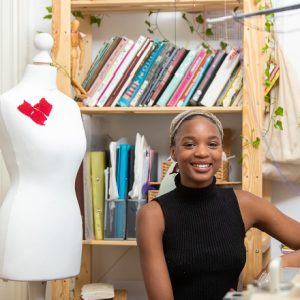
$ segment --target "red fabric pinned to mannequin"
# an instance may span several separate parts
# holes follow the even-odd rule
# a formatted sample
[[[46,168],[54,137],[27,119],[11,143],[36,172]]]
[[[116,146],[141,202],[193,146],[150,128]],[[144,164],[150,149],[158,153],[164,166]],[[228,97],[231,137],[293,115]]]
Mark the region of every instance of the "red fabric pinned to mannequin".
[[[22,104],[18,106],[18,110],[24,114],[29,117],[36,123],[40,125],[45,125],[45,121],[46,121],[48,116],[49,116],[52,109],[52,105],[44,98],[42,98],[39,102],[32,107],[32,105],[25,100]]]

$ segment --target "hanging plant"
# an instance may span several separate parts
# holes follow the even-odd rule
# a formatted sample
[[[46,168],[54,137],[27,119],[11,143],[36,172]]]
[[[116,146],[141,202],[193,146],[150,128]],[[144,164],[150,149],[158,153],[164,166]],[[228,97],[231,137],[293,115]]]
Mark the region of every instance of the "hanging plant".
[[[273,87],[278,83],[279,70],[277,69],[278,74],[274,78],[274,68],[278,67],[274,54],[274,47],[275,43],[273,31],[274,27],[274,13],[265,15],[265,19],[264,28],[266,33],[265,43],[262,49],[262,53],[266,54],[268,57],[266,65],[264,72],[264,77],[265,93],[264,97],[265,105],[265,112],[270,113],[271,106],[273,107],[273,111],[271,113],[270,121],[265,131],[265,135],[269,131],[270,127],[270,123],[273,122],[273,127],[279,130],[283,130],[282,122],[280,118],[283,117],[284,111],[283,107],[277,105],[278,101],[278,97],[273,97],[270,92]],[[264,6],[258,3],[262,2],[257,0],[256,3],[259,4],[259,9],[262,10],[266,9],[271,8],[271,3],[268,3]]]
[[[147,28],[147,32],[153,35],[156,33],[160,36],[161,40],[164,41],[168,42],[169,40],[163,33],[159,27],[158,22],[158,16],[160,11],[149,11],[146,19],[145,22]],[[151,21],[153,16],[154,14],[154,22]]]
[[[202,44],[203,48],[207,50],[205,51],[209,54],[213,53],[212,46],[208,43],[207,38],[208,38],[214,35],[213,29],[209,26],[207,26],[203,31],[203,24],[205,24],[205,20],[202,15],[203,14],[199,14],[195,16],[193,16],[193,14],[187,12],[183,12],[185,13],[182,13],[182,17],[188,26],[190,31],[193,35],[195,32],[202,41],[203,39]],[[221,40],[219,45],[222,50],[226,50],[228,43],[225,42]],[[190,18],[193,18],[194,22],[191,21]]]
[[[92,15],[94,16],[90,16],[90,24],[93,25],[93,24],[97,25],[98,28],[99,26],[100,28],[103,16],[104,15]],[[42,18],[45,19],[52,20],[52,6],[48,6],[44,8],[47,10],[47,14]],[[73,11],[72,14],[75,18],[79,18],[84,19],[84,16],[81,11]]]

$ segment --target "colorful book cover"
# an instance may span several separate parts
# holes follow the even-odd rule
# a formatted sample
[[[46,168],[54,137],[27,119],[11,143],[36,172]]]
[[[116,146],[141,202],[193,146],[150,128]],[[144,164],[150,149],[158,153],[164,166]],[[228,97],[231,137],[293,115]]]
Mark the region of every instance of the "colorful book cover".
[[[128,195],[129,170],[129,165],[130,153],[132,145],[128,144],[120,144],[118,153],[117,174],[117,183],[119,196],[118,203],[115,209],[114,222],[114,238],[125,238],[125,218],[126,202]]]
[[[92,151],[91,154],[92,184],[93,206],[94,226],[95,240],[102,240],[104,236],[104,208],[105,186],[105,178],[104,174],[105,166],[105,151]]]
[[[147,59],[138,71],[136,75],[131,83],[127,88],[118,103],[121,106],[129,106],[131,102],[134,98],[147,76],[152,66],[162,50],[165,46],[165,42],[159,42],[152,51]]]
[[[223,50],[219,50],[215,55],[213,61],[210,66],[205,75],[205,76],[201,82],[189,103],[189,105],[195,106],[200,105],[200,102],[202,98],[209,86],[213,80],[217,71],[222,63],[226,56],[226,52]]]
[[[88,90],[94,81],[96,79],[97,75],[101,69],[103,67],[105,54],[106,54],[113,41],[116,40],[116,37],[112,37],[109,41],[105,41],[100,48],[97,55],[94,60],[90,67],[90,68],[82,84],[82,87],[86,90]]]
[[[179,105],[183,107],[188,105],[188,104],[191,99],[197,88],[201,83],[204,78],[205,74],[212,62],[214,57],[214,55],[211,55],[207,57],[203,66],[199,71],[194,81],[191,85],[191,87],[187,95],[184,99],[182,103],[178,102],[178,107]]]
[[[111,93],[113,88],[112,83],[112,82],[115,78],[117,73],[119,73],[119,70],[123,63],[126,58],[130,52],[134,44],[133,40],[128,40],[124,47],[115,61],[113,65],[107,74],[102,84],[103,87],[101,92],[98,98],[97,106],[100,107],[104,106],[105,103],[107,99],[104,95],[107,95],[108,98]]]
[[[142,104],[141,99],[145,92],[146,92],[147,88],[152,81],[155,75],[157,70],[161,64],[167,49],[166,44],[164,44],[162,49],[160,53],[157,57],[150,70],[146,78],[142,84],[136,95],[133,99],[130,104],[130,106],[141,106]]]
[[[177,106],[178,101],[179,103],[180,98],[184,93],[189,84],[192,80],[196,73],[199,67],[206,56],[206,50],[202,49],[198,53],[193,61],[189,67],[186,73],[182,79],[176,90],[169,101],[167,105],[168,106],[172,107]]]
[[[134,60],[133,68],[130,69],[130,71],[125,73],[124,75],[124,79],[125,81],[119,92],[113,101],[114,102],[110,105],[113,106],[117,106],[115,105],[124,106],[128,105],[130,104],[126,102],[122,103],[120,101],[125,92],[128,87],[132,83],[133,79],[152,51],[154,47],[154,42],[149,40],[141,50],[139,54],[138,58],[135,62]]]
[[[242,65],[238,64],[232,73],[230,78],[227,82],[220,95],[219,95],[218,99],[216,103],[217,106],[223,106],[223,101],[224,99],[231,87],[233,82],[236,78],[241,70],[241,66]]]
[[[84,207],[85,231],[84,235],[86,240],[94,240],[94,231],[93,210],[93,198],[92,194],[91,165],[91,153],[87,152],[85,155],[83,162],[83,177],[84,199]]]
[[[189,67],[196,56],[197,52],[194,48],[193,50],[190,50],[176,71],[173,77],[164,91],[158,100],[156,104],[158,106],[166,106],[181,81]]]
[[[200,103],[204,106],[211,107],[215,104],[222,90],[230,78],[231,75],[233,71],[239,62],[240,60],[240,53],[232,48],[220,66],[213,80],[207,89]]]
[[[123,94],[126,88],[129,84],[136,71],[139,67],[142,62],[142,59],[148,50],[147,50],[150,46],[150,42],[151,42],[149,38],[146,38],[146,40],[141,47],[141,48],[136,54],[133,58],[129,65],[125,70],[119,82],[110,96],[106,102],[104,106],[110,106],[114,107]]]
[[[117,71],[115,72],[113,80],[110,83],[106,91],[102,94],[100,102],[104,102],[102,106],[105,106],[106,102],[107,102],[120,81],[124,75],[124,74],[138,52],[146,41],[147,39],[146,37],[141,35],[131,48],[128,50],[128,54],[124,59]]]
[[[128,39],[124,37],[123,36],[121,40],[107,61],[98,75],[94,83],[91,88],[88,92],[88,97],[86,101],[88,105],[89,106],[93,106],[97,105],[99,97],[100,96],[102,91],[113,72],[113,71],[116,67],[116,65],[118,62],[118,57],[123,50],[128,41]]]
[[[184,48],[179,48],[174,57],[168,67],[162,79],[156,89],[153,95],[151,96],[150,101],[154,105],[156,106],[158,100],[172,79],[176,71],[179,67],[189,51],[188,50]]]
[[[167,70],[178,50],[176,47],[170,44],[166,52],[165,57],[159,67],[155,75],[154,74],[154,79],[145,95],[142,97],[146,98],[142,100],[143,105],[152,106],[154,103],[153,99],[151,98],[152,96],[155,92],[158,86],[162,80]]]

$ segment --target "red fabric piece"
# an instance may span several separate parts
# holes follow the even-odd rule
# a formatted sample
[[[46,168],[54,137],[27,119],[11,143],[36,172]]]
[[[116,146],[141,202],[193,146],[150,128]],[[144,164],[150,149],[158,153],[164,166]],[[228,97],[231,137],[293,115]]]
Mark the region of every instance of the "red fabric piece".
[[[24,114],[28,116],[31,116],[32,112],[33,114],[34,108],[30,105],[32,104],[28,103],[25,99],[23,103],[24,104],[22,104],[18,106],[18,110],[22,112]]]
[[[45,114],[45,115],[49,116],[52,109],[52,105],[48,102],[47,101],[45,98],[42,98],[39,103],[35,104],[34,107],[35,108],[39,110]]]
[[[38,110],[34,110],[34,111],[31,116],[30,116],[32,120],[36,123],[41,125],[45,125],[45,120],[46,122],[47,118],[42,112]]]
[[[45,121],[46,121],[48,116],[49,116],[53,106],[44,98],[42,98],[39,102],[32,107],[32,105],[25,100],[24,100],[23,104],[22,104],[17,107],[20,112],[21,112],[30,118],[36,123],[40,125],[45,125]]]

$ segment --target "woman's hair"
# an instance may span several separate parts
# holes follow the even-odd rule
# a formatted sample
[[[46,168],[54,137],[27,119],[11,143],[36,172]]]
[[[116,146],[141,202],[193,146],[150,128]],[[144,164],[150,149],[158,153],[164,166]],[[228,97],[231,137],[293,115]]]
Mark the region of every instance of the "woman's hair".
[[[170,127],[170,146],[174,146],[175,144],[175,138],[178,130],[184,121],[193,119],[195,116],[199,116],[204,117],[211,121],[217,128],[220,134],[222,140],[223,142],[223,138],[224,134],[223,131],[223,127],[219,119],[213,114],[209,112],[203,111],[197,111],[187,110],[177,115],[172,121]]]

